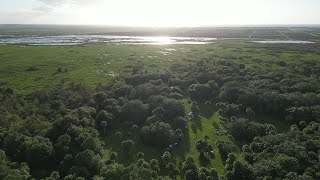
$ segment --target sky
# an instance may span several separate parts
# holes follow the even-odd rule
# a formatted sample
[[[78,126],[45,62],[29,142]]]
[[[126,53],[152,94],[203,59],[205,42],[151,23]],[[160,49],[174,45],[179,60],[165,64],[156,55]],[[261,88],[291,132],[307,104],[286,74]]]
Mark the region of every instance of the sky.
[[[175,27],[185,26],[246,25],[307,24],[320,24],[320,0],[0,0],[0,24],[62,24],[85,25],[103,25],[126,26]]]

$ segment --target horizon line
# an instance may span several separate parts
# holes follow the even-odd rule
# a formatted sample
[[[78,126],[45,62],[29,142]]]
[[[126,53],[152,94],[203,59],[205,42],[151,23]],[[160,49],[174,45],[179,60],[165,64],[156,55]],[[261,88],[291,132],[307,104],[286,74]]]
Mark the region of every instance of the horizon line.
[[[238,24],[218,25],[208,25],[188,26],[145,26],[125,25],[118,25],[98,24],[40,24],[18,23],[9,23],[11,24],[5,23],[0,23],[0,26],[7,25],[19,25],[24,26],[22,25],[29,26],[83,26],[108,27],[122,27],[141,28],[201,28],[220,27],[291,27],[289,26],[296,27],[320,27],[320,24],[304,24],[300,23],[294,24]]]

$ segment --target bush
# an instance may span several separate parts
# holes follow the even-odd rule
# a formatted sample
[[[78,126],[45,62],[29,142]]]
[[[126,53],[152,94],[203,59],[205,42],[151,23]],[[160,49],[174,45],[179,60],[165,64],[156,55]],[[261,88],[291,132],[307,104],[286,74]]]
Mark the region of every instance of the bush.
[[[238,149],[236,145],[234,145],[231,141],[227,141],[220,140],[216,141],[216,144],[219,150],[220,155],[223,160],[226,160],[228,158],[228,154],[231,153],[236,152]]]
[[[131,121],[136,123],[137,124],[143,124],[147,116],[148,112],[148,105],[144,104],[139,100],[133,100],[128,102],[122,106],[120,116],[122,119],[122,121]]]
[[[148,145],[152,145],[161,147],[165,147],[174,142],[174,133],[171,128],[171,126],[167,123],[161,122],[157,122],[154,124],[149,125],[151,126],[144,126],[141,130],[141,136],[144,143]]]
[[[128,154],[132,148],[134,144],[135,143],[131,140],[124,140],[126,141],[122,141],[121,145],[123,149],[124,152]]]

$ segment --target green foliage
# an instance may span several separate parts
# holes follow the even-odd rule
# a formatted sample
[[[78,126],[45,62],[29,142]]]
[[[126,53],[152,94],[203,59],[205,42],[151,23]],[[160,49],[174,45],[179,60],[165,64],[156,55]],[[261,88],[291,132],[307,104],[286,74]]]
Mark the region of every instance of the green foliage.
[[[81,146],[80,146],[82,150],[91,150],[99,154],[101,153],[102,149],[102,145],[99,139],[91,137],[86,138],[82,143]]]
[[[156,146],[163,147],[167,146],[172,143],[173,143],[174,139],[175,139],[174,132],[171,128],[171,126],[167,123],[161,122],[157,122],[154,124],[149,125],[151,126],[146,126],[142,127],[141,132],[141,137],[144,143]]]
[[[144,158],[144,153],[143,152],[139,152],[137,155],[137,156],[139,159]]]
[[[122,141],[121,145],[122,145],[123,150],[126,154],[130,154],[129,153],[132,148],[134,144],[135,143],[131,140],[124,140],[126,141]]]
[[[196,116],[199,115],[200,111],[200,109],[197,103],[197,101],[196,103],[195,101],[191,103],[191,110],[194,114],[195,113]]]
[[[206,153],[206,152],[208,148],[207,149],[208,145],[207,142],[204,140],[198,140],[194,143],[196,143],[196,148],[202,156],[203,155]]]
[[[249,107],[247,107],[246,110],[246,114],[249,119],[253,119],[254,115],[255,117],[255,112]]]
[[[45,166],[46,162],[50,161],[53,153],[53,148],[52,144],[48,138],[46,138],[39,136],[34,136],[36,137],[29,138],[29,139],[25,141],[26,151],[26,159],[29,165],[33,167],[41,167]]]
[[[100,176],[104,178],[105,179],[116,180],[121,179],[121,178],[123,175],[125,171],[125,167],[122,164],[114,163],[103,167],[102,168],[100,172]]]
[[[111,152],[109,156],[109,159],[113,161],[116,161],[118,157],[118,154],[115,152]]]
[[[71,172],[73,172],[78,175],[85,177],[87,177],[91,175],[89,174],[94,174],[98,172],[100,166],[100,162],[101,158],[99,155],[95,155],[94,151],[88,149],[78,153],[75,157],[75,166],[71,168]]]
[[[187,123],[187,119],[184,117],[178,117],[174,119],[172,123],[172,127],[178,129],[178,128],[180,129],[184,129],[186,127]]]
[[[148,99],[149,97],[153,95],[157,95],[159,92],[159,90],[155,85],[148,83],[145,84],[134,87],[130,95],[131,98],[134,99],[138,99],[143,101]]]
[[[241,142],[249,142],[253,140],[255,138],[254,137],[267,135],[269,130],[274,129],[272,130],[276,129],[271,125],[266,125],[258,123],[244,119],[241,118],[239,119],[230,120],[232,121],[226,125],[226,127],[229,133],[237,140]]]
[[[148,105],[144,104],[139,100],[134,100],[126,103],[122,106],[121,113],[121,117],[122,121],[130,121],[134,122],[138,124],[143,124],[146,119],[148,111]]]
[[[227,141],[219,140],[215,142],[217,143],[216,144],[219,150],[219,152],[221,156],[222,159],[226,160],[229,154],[229,153],[233,153],[237,151],[238,150],[237,146],[235,146],[231,141]]]
[[[162,162],[161,160],[161,162],[165,165],[169,165],[168,164],[171,159],[171,155],[167,150],[166,153],[165,151],[161,157]]]
[[[196,172],[198,168],[195,163],[194,157],[192,156],[187,156],[184,162],[183,161],[182,170],[186,173],[188,171],[190,171],[194,173]],[[190,173],[191,172],[187,173],[190,174]]]
[[[31,177],[29,172],[30,170],[27,164],[26,163],[22,163],[20,164],[9,161],[4,151],[0,150],[0,178],[3,179],[10,179],[25,180],[29,179]]]
[[[106,128],[108,127],[108,123],[105,121],[101,121],[99,125],[100,125],[100,126],[103,130],[103,136],[105,136]]]
[[[190,98],[193,100],[200,101],[204,102],[202,101],[210,100],[212,97],[212,91],[211,87],[207,84],[192,84],[189,88],[188,92],[190,93]]]
[[[107,124],[112,125],[113,123],[113,115],[104,110],[102,110],[97,114],[96,119],[96,125],[99,126],[101,122],[104,122],[102,121],[109,123]]]
[[[319,179],[319,111],[320,97],[319,84],[320,70],[319,57],[316,53],[319,49],[318,44],[306,45],[256,45],[252,49],[252,44],[241,40],[224,40],[208,45],[140,46],[93,44],[70,47],[21,47],[17,45],[1,46],[0,91],[0,179],[163,179],[170,178],[199,180],[204,179],[218,179],[218,173],[227,179]],[[165,57],[158,53],[169,47],[177,49]],[[186,112],[194,111],[198,117],[189,122]],[[205,155],[212,151],[216,155],[212,158],[198,158],[198,153]],[[178,143],[172,150],[161,155],[168,145]],[[281,128],[278,124],[286,124],[291,129]],[[243,145],[241,153],[236,145]],[[154,57],[151,63],[149,56]],[[216,167],[210,170],[205,167]],[[41,56],[41,63],[37,62]]]

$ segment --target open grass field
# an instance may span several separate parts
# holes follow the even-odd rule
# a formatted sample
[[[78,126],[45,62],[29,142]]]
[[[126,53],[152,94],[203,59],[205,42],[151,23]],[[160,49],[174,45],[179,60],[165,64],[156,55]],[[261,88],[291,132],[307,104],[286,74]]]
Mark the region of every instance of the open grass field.
[[[16,45],[8,46],[0,46],[0,57],[1,65],[0,70],[1,84],[13,88],[22,93],[27,93],[39,88],[46,88],[70,82],[82,82],[89,85],[95,85],[99,83],[104,83],[117,76],[124,76],[132,74],[132,67],[137,66],[142,66],[145,71],[157,71],[162,72],[176,65],[187,65],[196,61],[195,56],[202,56],[205,50],[204,46],[155,46],[117,45],[95,44],[89,44],[80,46],[69,46],[65,47],[57,46],[42,46],[44,47]],[[57,72],[60,67],[62,72]]]
[[[279,44],[274,45],[253,43],[246,40],[219,40],[214,43],[205,45],[125,45],[103,44],[88,44],[76,46],[36,46],[14,45],[0,45],[0,81],[1,87],[10,87],[21,93],[26,94],[38,89],[50,88],[55,86],[68,84],[71,82],[81,82],[88,85],[93,86],[100,83],[104,84],[117,76],[124,76],[132,75],[134,67],[138,67],[142,72],[166,72],[170,70],[178,75],[183,73],[181,68],[191,66],[200,60],[221,59],[232,60],[244,63],[248,67],[259,68],[265,70],[278,68],[282,68],[274,64],[274,61],[281,60],[288,62],[305,60],[310,61],[315,61],[320,59],[320,46],[318,43],[312,44],[297,44],[293,45]]]

